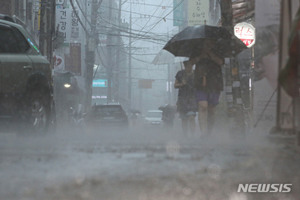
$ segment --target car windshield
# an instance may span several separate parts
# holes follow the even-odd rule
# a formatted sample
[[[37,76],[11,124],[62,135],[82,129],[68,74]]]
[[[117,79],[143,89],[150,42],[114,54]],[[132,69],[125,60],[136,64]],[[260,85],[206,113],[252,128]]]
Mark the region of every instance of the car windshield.
[[[123,111],[121,107],[117,106],[98,106],[100,107],[96,107],[94,111],[95,114],[100,116],[107,115],[119,115],[123,113]]]
[[[214,200],[300,200],[300,0],[0,0],[0,200]]]

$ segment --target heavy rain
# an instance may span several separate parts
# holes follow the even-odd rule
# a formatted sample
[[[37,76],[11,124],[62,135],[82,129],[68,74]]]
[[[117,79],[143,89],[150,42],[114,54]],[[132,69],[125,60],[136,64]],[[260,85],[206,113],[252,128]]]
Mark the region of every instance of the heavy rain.
[[[1,0],[0,5],[0,199],[7,200],[232,200],[300,200],[300,143],[299,52],[300,4],[298,0],[49,0]]]

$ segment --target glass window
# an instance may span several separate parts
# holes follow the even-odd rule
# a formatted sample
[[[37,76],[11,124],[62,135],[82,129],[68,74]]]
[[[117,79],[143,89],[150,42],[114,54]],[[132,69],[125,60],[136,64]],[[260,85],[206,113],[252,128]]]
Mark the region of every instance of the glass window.
[[[29,50],[30,47],[26,39],[20,31],[16,29],[14,29],[14,34],[18,43],[19,48],[22,54],[23,53],[24,53]]]
[[[14,30],[8,27],[4,26],[0,26],[0,53],[25,53],[30,47],[23,35],[17,30]]]
[[[107,116],[120,115],[124,114],[124,113],[123,109],[119,106],[98,106],[94,108],[93,115],[98,117],[103,116]]]

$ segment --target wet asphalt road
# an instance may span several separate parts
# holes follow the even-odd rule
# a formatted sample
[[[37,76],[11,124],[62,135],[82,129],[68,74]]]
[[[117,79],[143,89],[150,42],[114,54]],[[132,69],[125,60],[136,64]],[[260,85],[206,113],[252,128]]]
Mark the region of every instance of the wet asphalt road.
[[[230,200],[251,199],[283,199],[298,200],[300,184],[299,177],[299,149],[287,145],[274,145],[270,143],[263,137],[256,136],[244,138],[233,137],[227,134],[225,130],[219,130],[210,138],[181,133],[178,123],[173,130],[169,131],[162,128],[145,127],[131,128],[127,130],[114,130],[92,131],[85,129],[60,127],[57,133],[41,135],[19,134],[12,132],[4,132],[0,134],[0,199],[102,199],[136,199],[140,200],[155,199],[226,199]],[[238,183],[256,182],[293,183],[294,191],[290,194],[264,194],[260,196],[253,194],[236,193]]]

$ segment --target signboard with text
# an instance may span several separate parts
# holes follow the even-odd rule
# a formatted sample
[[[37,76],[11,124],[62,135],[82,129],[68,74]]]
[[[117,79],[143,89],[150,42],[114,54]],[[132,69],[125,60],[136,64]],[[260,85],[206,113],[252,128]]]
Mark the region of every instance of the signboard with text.
[[[242,22],[244,23],[240,23],[236,24],[234,28],[234,32],[235,36],[239,38],[248,48],[252,47],[255,43],[255,37],[256,39],[255,33],[255,29],[251,24]]]
[[[184,7],[184,1],[180,0],[173,0],[173,5],[174,9],[173,14],[173,25],[176,26],[182,26],[184,23],[184,18],[185,20],[184,14],[185,16]]]
[[[70,43],[70,54],[65,54],[65,70],[72,72],[77,75],[81,75],[81,43]]]
[[[209,0],[188,0],[188,26],[191,26],[202,25],[206,24],[209,18]]]
[[[57,4],[56,7],[56,26],[58,30],[57,31],[61,32],[65,43],[68,43],[70,40],[70,32],[68,30],[68,26],[70,26],[69,22],[70,18],[70,10],[69,8],[65,8],[63,5],[59,4]]]
[[[81,41],[81,29],[77,15],[80,16],[79,8],[78,7],[76,3],[74,3],[75,11],[70,5],[64,6],[63,4],[59,4],[62,2],[57,1],[56,8],[56,26],[57,30],[61,33],[64,40],[64,43],[79,42]]]
[[[97,79],[93,80],[93,82],[92,87],[107,87],[107,79]]]
[[[53,60],[54,66],[54,70],[59,71],[63,71],[65,66],[64,59],[64,58],[58,55],[54,55]]]

